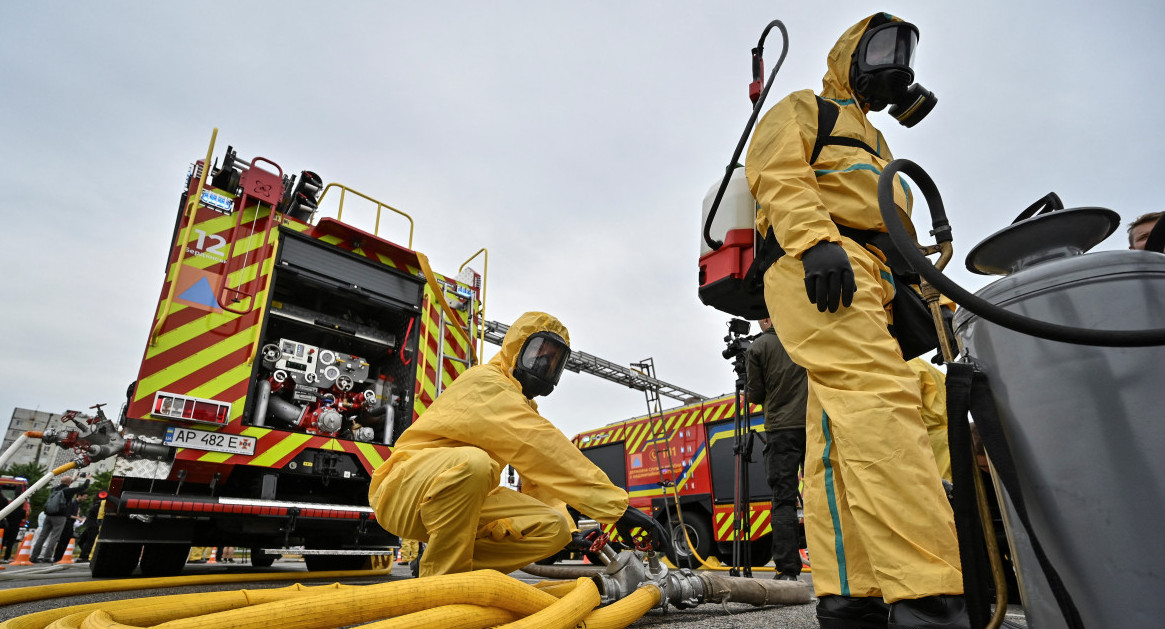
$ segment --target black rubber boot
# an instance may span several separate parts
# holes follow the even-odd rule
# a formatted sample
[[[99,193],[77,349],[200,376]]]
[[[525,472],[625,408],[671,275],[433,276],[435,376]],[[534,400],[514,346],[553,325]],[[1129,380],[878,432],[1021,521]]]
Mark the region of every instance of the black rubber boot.
[[[821,629],[886,629],[889,607],[881,598],[859,597],[848,597],[836,595],[820,597],[817,604],[817,616]]]
[[[962,596],[933,596],[917,599],[909,599],[897,601],[890,606],[888,629],[915,629],[930,628],[953,629],[970,629],[969,617],[966,612],[965,601]]]

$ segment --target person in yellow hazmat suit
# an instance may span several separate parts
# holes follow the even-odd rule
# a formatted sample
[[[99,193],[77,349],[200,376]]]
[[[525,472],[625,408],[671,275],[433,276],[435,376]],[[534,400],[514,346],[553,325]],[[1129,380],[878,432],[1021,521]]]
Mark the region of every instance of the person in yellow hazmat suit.
[[[499,352],[487,363],[473,367],[461,374],[397,440],[392,454],[373,474],[368,497],[381,526],[400,537],[428,542],[419,564],[420,577],[490,568],[507,573],[558,552],[572,542],[572,524],[565,504],[603,524],[614,524],[626,540],[635,528],[643,529],[653,546],[668,551],[671,543],[659,521],[629,505],[627,492],[611,483],[607,476],[578,450],[564,434],[538,413],[533,397],[549,394],[558,382],[570,353],[568,331],[562,323],[546,313],[528,312],[518,318],[505,335]],[[523,477],[523,492],[499,486],[503,467],[511,464]]]
[[[820,96],[809,90],[796,91],[776,104],[759,123],[750,144],[745,165],[749,185],[759,205],[757,228],[763,235],[771,231],[784,254],[764,272],[764,295],[769,314],[791,358],[807,370],[809,385],[804,493],[805,526],[818,603],[817,616],[823,629],[882,627],[968,627],[954,521],[922,418],[919,378],[909,367],[888,327],[893,321],[889,308],[896,288],[885,253],[869,241],[884,231],[876,193],[881,170],[893,159],[880,132],[871,123],[866,114],[890,106],[889,113],[906,126],[913,126],[934,107],[934,95],[913,81],[912,56],[919,35],[916,26],[880,12],[847,29],[831,50]],[[900,179],[893,193],[900,212],[909,215],[911,199],[908,187]],[[822,121],[835,114],[831,133],[819,138]]]

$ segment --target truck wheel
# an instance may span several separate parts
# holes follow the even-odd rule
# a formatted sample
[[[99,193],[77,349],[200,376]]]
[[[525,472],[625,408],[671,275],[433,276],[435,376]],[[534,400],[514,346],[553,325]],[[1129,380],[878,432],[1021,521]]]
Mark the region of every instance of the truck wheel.
[[[771,533],[750,542],[750,563],[752,567],[760,567],[764,566],[772,561],[772,539]]]
[[[142,544],[122,543],[98,540],[95,544],[89,564],[91,576],[95,578],[121,578],[128,577],[138,565],[139,559],[142,552]]]
[[[690,511],[683,514],[683,520],[684,526],[687,530],[687,535],[699,556],[705,559],[709,558],[714,549],[714,542],[710,523],[706,515],[697,511]],[[668,559],[676,566],[682,568],[699,568],[699,563],[690,550],[683,531],[680,526],[678,517],[671,517],[668,522],[673,544],[674,552],[668,555]]]
[[[145,544],[140,563],[143,576],[154,577],[175,576],[181,573],[187,561],[191,548],[191,544],[175,544],[152,543]]]
[[[359,570],[363,568],[368,559],[367,555],[316,555],[304,555],[304,561],[308,571],[318,571]]]
[[[250,548],[250,562],[253,567],[262,568],[266,568],[272,566],[275,560],[282,555],[264,553],[261,548]]]

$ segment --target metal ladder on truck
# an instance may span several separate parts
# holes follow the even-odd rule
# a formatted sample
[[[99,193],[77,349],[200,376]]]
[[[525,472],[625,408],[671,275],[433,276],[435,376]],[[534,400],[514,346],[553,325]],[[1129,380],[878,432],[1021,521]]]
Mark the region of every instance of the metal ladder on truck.
[[[654,367],[649,375],[640,371],[622,366],[581,351],[572,351],[564,369],[577,373],[587,373],[633,389],[643,391],[649,395],[654,392],[657,402],[661,394],[685,403],[706,400],[706,396],[654,378]],[[485,321],[483,335],[485,341],[500,346],[509,326],[495,321]]]

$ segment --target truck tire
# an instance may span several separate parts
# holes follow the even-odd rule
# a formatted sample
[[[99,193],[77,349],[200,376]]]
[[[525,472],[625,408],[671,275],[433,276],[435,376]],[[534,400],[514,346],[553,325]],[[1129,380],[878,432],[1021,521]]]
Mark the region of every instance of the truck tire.
[[[264,553],[261,548],[256,547],[250,549],[250,562],[253,567],[262,568],[266,568],[271,566],[277,558],[281,557],[281,555]]]
[[[710,521],[707,515],[700,511],[688,510],[683,515],[683,521],[687,534],[700,557],[708,559],[715,548]],[[679,568],[700,568],[698,561],[691,553],[683,532],[680,527],[678,517],[670,517],[667,524],[672,536],[673,547],[674,551],[668,555],[668,559]]]
[[[191,544],[146,543],[142,552],[140,565],[143,576],[154,577],[175,576],[180,574],[183,570],[191,550]]]
[[[89,564],[91,576],[95,578],[124,578],[129,576],[138,565],[142,550],[142,544],[122,543],[98,540],[95,544]]]
[[[363,568],[368,559],[367,555],[313,555],[304,555],[304,559],[305,565],[308,571],[336,571],[359,570]]]

